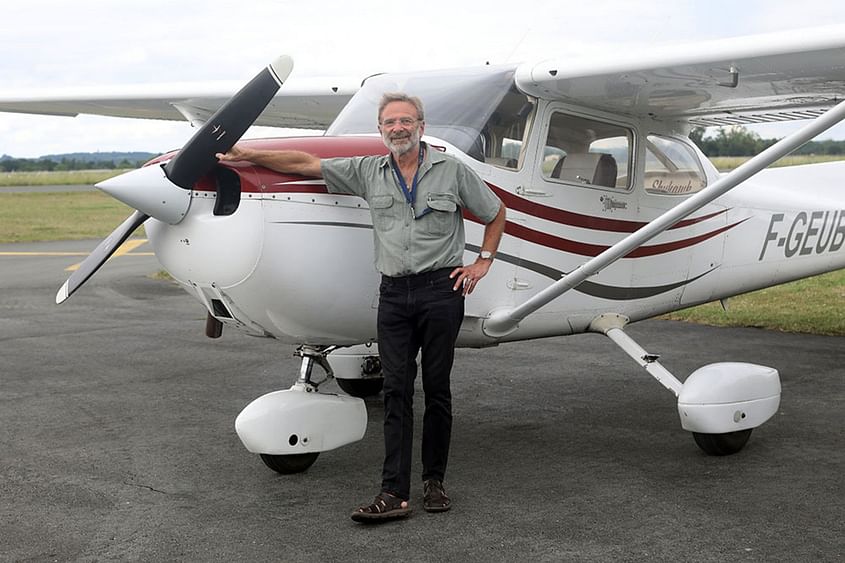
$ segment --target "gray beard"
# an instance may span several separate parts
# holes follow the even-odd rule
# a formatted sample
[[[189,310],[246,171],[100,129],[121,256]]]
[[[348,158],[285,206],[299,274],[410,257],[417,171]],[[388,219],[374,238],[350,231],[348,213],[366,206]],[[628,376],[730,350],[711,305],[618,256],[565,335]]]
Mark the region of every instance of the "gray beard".
[[[392,141],[387,134],[383,134],[383,141],[386,147],[396,156],[402,156],[414,148],[419,144],[421,137],[419,129],[418,127],[409,137]]]

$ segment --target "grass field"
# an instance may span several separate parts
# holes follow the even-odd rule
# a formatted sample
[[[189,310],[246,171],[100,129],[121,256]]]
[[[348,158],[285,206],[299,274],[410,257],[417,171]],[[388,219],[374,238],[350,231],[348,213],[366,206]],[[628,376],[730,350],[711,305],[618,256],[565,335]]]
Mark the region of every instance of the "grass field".
[[[753,327],[790,332],[845,336],[845,269],[730,298],[727,302],[727,311],[718,303],[711,303],[669,314],[665,318],[718,326]]]
[[[787,156],[775,162],[771,167],[778,167],[818,163],[845,160],[845,155],[799,155],[795,156]],[[727,157],[711,157],[710,160],[720,172],[726,172],[734,169],[752,157]]]
[[[121,222],[133,212],[131,208],[98,191],[87,191],[83,192],[27,193],[0,193],[0,242],[26,242],[52,240],[72,240],[104,238]]]
[[[784,331],[845,336],[845,270],[834,272],[729,299],[727,312],[716,302],[667,315],[666,318],[720,326],[748,326]],[[105,237],[133,211],[129,207],[99,192],[87,192],[51,193],[0,193],[0,243],[52,240],[97,239]],[[59,184],[58,175],[43,174],[39,177],[48,185]],[[101,180],[80,181],[79,176],[71,175],[71,184],[92,182]]]

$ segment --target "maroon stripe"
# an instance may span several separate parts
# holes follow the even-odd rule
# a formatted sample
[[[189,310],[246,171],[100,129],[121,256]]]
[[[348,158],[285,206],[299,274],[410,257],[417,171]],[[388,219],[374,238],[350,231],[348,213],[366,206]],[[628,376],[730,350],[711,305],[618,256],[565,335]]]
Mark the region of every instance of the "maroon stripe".
[[[581,214],[543,205],[517,196],[492,184],[488,184],[495,193],[505,204],[507,208],[522,212],[535,217],[564,225],[591,229],[601,231],[631,233],[645,226],[648,222],[642,222],[618,220]],[[710,214],[682,221],[674,225],[671,229],[683,228],[706,220],[726,212],[726,210],[721,210]]]
[[[657,255],[693,246],[699,243],[714,237],[735,227],[748,220],[747,218],[732,224],[721,228],[698,236],[673,242],[648,246],[641,246],[624,257],[626,258],[634,258]]]
[[[504,231],[511,236],[550,248],[583,256],[594,257],[611,247],[606,245],[589,244],[559,237],[516,224],[508,222]],[[718,235],[737,226],[748,219],[743,219],[742,221],[693,237],[672,242],[640,247],[625,256],[625,258],[635,258],[658,255],[693,246]]]

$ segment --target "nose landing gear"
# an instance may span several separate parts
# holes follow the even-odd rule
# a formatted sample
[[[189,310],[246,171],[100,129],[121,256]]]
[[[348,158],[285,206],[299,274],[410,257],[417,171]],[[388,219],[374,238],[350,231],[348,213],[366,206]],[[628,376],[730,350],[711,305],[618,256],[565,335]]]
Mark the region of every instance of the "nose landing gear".
[[[366,429],[367,419],[366,408],[363,400],[355,397],[317,392],[318,386],[333,377],[333,371],[325,357],[337,347],[302,346],[296,352],[301,358],[300,377],[290,389],[272,392],[258,398],[244,408],[235,421],[236,432],[248,451],[259,454],[263,462],[271,469],[279,473],[286,474],[304,471],[314,463],[321,452],[330,450],[362,439]],[[318,382],[312,380],[313,369],[316,364],[326,372],[326,378]]]

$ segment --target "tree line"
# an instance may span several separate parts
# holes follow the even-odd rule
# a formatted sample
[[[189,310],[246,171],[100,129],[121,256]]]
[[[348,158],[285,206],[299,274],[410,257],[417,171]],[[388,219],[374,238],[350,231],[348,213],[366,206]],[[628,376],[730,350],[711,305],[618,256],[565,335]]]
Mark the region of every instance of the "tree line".
[[[722,156],[754,156],[780,140],[775,138],[763,139],[757,133],[740,126],[726,128],[719,128],[715,135],[705,136],[706,129],[699,127],[692,130],[689,136],[707,157]],[[810,141],[792,153],[796,155],[845,155],[845,141],[839,140],[824,140],[822,141]]]
[[[15,158],[8,155],[0,155],[0,171],[4,172],[63,171],[109,169],[130,169],[139,167],[157,155],[153,153],[136,151],[138,152],[82,152],[46,155],[36,158]]]
[[[132,160],[126,159],[106,161],[92,160],[69,159],[63,158],[57,161],[49,159],[30,159],[6,158],[0,161],[0,169],[4,172],[59,171],[106,169],[129,169],[141,167],[147,159],[139,160]]]

